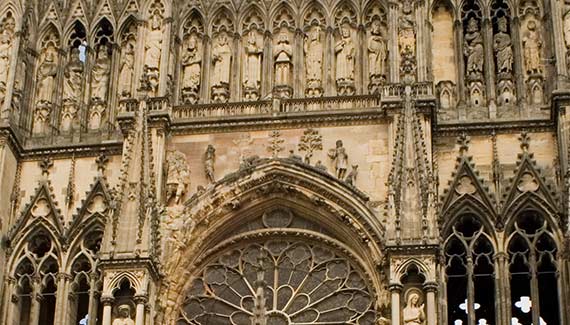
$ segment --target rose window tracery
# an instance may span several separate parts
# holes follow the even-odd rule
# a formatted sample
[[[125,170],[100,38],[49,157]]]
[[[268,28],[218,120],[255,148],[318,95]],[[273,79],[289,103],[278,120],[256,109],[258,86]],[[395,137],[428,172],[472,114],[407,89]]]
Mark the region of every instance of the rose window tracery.
[[[193,281],[181,310],[178,324],[210,325],[223,324],[296,325],[307,324],[374,324],[376,317],[374,298],[370,293],[361,272],[350,260],[326,246],[305,241],[267,239],[257,243],[250,243],[228,250],[205,267]]]

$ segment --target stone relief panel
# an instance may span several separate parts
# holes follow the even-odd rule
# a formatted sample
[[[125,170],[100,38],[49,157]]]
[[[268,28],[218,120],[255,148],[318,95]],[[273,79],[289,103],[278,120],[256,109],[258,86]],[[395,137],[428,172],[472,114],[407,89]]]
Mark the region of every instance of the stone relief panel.
[[[398,25],[398,39],[400,59],[400,80],[406,83],[411,83],[416,81],[417,68],[416,47],[416,24],[415,12],[416,10],[414,0],[404,0],[401,4]]]
[[[378,3],[373,3],[367,10],[366,17],[367,57],[366,61],[369,81],[368,88],[370,94],[378,93],[381,89],[381,86],[386,82],[388,70],[387,68],[388,50],[388,28],[386,23],[387,19],[385,8]]]
[[[519,11],[519,15],[521,23],[521,29],[520,33],[521,37],[522,52],[525,80],[527,95],[527,104],[535,107],[539,107],[545,105],[544,76],[545,52],[544,36],[543,28],[541,23],[542,17],[541,9],[537,3],[532,0],[522,1]]]
[[[305,33],[303,49],[304,55],[305,83],[305,94],[309,97],[318,97],[322,96],[324,91],[323,84],[325,41],[325,18],[321,11],[317,8],[313,7],[308,10],[305,14],[304,21],[305,25],[304,29]]]
[[[148,21],[146,37],[144,65],[146,69],[146,76],[149,80],[151,93],[155,96],[158,94],[158,89],[160,81],[160,68],[162,53],[162,45],[164,37],[164,16],[165,12],[164,5],[159,1],[154,1],[150,7],[148,15]]]
[[[223,103],[228,101],[230,97],[230,90],[233,63],[234,59],[233,40],[232,35],[234,31],[234,24],[226,11],[221,11],[215,19],[212,34],[213,34],[211,62],[212,67],[210,71],[211,91],[212,101],[216,103]]]
[[[183,26],[181,57],[181,63],[182,67],[181,72],[182,78],[181,83],[181,96],[184,103],[194,104],[198,102],[200,95],[202,81],[203,57],[203,45],[202,40],[204,36],[204,28],[201,17],[193,11]]]
[[[465,83],[472,117],[484,117],[486,113],[481,109],[486,103],[484,71],[485,53],[483,42],[483,35],[481,31],[481,10],[476,2],[466,2],[463,7],[462,11],[462,15],[464,34],[464,40],[463,49],[465,72]]]
[[[169,149],[179,151],[187,157],[188,167],[192,172],[192,185],[188,189],[188,197],[199,191],[198,188],[206,188],[214,181],[221,179],[225,176],[247,166],[261,158],[289,158],[304,162],[332,176],[348,183],[369,195],[372,200],[382,200],[385,194],[387,177],[390,169],[388,130],[385,125],[361,125],[363,126],[299,129],[225,133],[206,135],[175,136],[169,143]],[[357,141],[354,134],[366,134],[373,137],[365,142]]]

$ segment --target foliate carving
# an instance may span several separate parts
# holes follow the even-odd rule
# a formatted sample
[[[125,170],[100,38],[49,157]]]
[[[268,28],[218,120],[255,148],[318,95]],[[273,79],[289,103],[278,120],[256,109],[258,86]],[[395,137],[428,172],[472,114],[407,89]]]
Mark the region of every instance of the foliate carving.
[[[279,155],[279,153],[285,149],[283,145],[285,141],[285,140],[281,138],[281,132],[279,131],[272,131],[269,135],[269,144],[267,148],[267,150],[271,153],[273,158],[277,158]]]
[[[273,54],[275,62],[274,71],[275,69],[275,79],[274,77],[275,87],[274,92],[282,97],[288,98],[292,96],[292,89],[291,84],[293,68],[293,48],[289,39],[288,31],[282,30],[277,38],[277,44],[275,45]]]
[[[167,167],[166,198],[166,202],[170,204],[180,204],[182,198],[186,192],[188,187],[190,184],[190,173],[185,154],[179,151],[174,150],[167,153]]]
[[[145,59],[144,63],[147,68],[148,66],[148,75],[152,91],[154,95],[157,95],[160,77],[159,75],[160,71],[160,64],[162,52],[162,44],[164,36],[163,33],[163,28],[164,10],[163,5],[159,2],[154,2],[151,6],[150,16],[145,49]]]
[[[416,71],[417,67],[416,60],[416,33],[415,28],[416,24],[414,15],[415,11],[413,0],[404,0],[401,5],[401,11],[399,21],[399,25],[398,40],[400,56],[400,76],[403,82],[410,83],[416,81]]]
[[[226,32],[221,32],[215,40],[212,52],[212,61],[213,65],[212,76],[212,98],[214,102],[227,102],[229,99],[229,94],[230,79],[232,60],[232,50],[228,40],[228,36]]]
[[[322,150],[322,136],[320,135],[318,130],[312,129],[307,129],[302,136],[298,145],[298,152],[306,152],[304,159],[304,163],[310,164],[310,160],[316,151]]]
[[[135,323],[132,318],[131,313],[131,308],[129,304],[124,304],[117,307],[117,316],[113,321],[112,325],[134,325]]]
[[[322,34],[321,28],[318,24],[310,27],[308,34],[304,41],[305,68],[306,74],[306,93],[308,97],[319,97],[323,94],[322,84],[324,49],[324,45],[321,40]]]
[[[195,104],[198,101],[201,82],[202,58],[202,48],[195,33],[192,33],[184,43],[184,49],[182,57],[183,74],[182,87],[182,96],[185,103]]]
[[[348,166],[348,156],[344,147],[342,140],[336,140],[336,146],[334,149],[330,149],[328,153],[329,159],[333,160],[337,178],[343,180],[346,174]]]
[[[340,39],[335,43],[336,66],[336,76],[337,92],[341,95],[350,95],[354,94],[355,90],[354,78],[355,74],[355,67],[356,47],[353,40],[353,35],[351,25],[345,22],[341,27],[340,32]]]
[[[215,153],[215,149],[213,145],[208,145],[205,153],[204,160],[204,165],[206,178],[210,184],[215,182],[215,178],[214,174],[215,170],[215,160],[216,156]]]
[[[243,71],[242,69],[243,76],[244,98],[245,100],[254,101],[260,98],[261,77],[262,71],[263,47],[262,35],[261,37],[256,30],[251,30],[247,35],[244,46],[244,54]]]
[[[13,17],[11,12],[8,12],[7,16],[3,19],[0,25],[1,32],[0,33],[0,96],[5,95],[8,78],[10,65],[10,58],[12,53],[14,32],[15,30],[15,21]]]

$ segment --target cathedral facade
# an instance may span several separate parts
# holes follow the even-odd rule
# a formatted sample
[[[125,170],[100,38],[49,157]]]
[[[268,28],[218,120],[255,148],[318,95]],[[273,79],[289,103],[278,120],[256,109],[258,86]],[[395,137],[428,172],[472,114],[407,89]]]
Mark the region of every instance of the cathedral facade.
[[[570,2],[555,0],[0,0],[0,325],[288,325],[329,324],[380,325],[515,325],[570,324]]]

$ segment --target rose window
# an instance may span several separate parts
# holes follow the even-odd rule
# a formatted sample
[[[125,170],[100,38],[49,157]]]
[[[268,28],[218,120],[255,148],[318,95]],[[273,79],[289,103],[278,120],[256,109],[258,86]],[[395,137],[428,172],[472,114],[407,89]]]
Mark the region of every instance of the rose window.
[[[374,300],[358,268],[345,257],[322,245],[289,241],[268,240],[257,244],[249,244],[238,249],[229,250],[206,266],[194,280],[181,309],[178,324],[211,325],[225,324],[244,325],[256,324],[263,325],[340,324],[374,324],[376,315]]]

